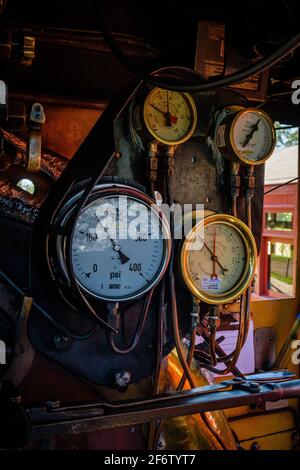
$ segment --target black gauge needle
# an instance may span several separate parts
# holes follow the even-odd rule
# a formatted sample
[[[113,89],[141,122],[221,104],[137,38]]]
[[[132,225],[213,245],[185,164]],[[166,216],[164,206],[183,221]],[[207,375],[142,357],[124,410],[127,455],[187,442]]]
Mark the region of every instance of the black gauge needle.
[[[221,269],[223,273],[224,276],[227,270],[228,272],[228,269],[224,268],[219,261],[217,256],[214,255],[213,251],[211,251],[207,244],[203,241],[203,243],[205,247],[209,252],[211,255],[211,257],[212,261],[216,262],[219,266]]]
[[[244,143],[241,145],[244,147],[248,144],[253,136],[254,132],[256,132],[258,129],[258,125],[260,121],[260,119],[258,119],[258,121],[251,127],[251,131],[250,132],[246,137]]]
[[[121,263],[122,264],[124,264],[128,262],[130,258],[129,258],[121,251],[119,246],[118,245],[114,245],[114,250],[118,252]]]
[[[160,113],[165,117],[165,126],[168,127],[172,127],[171,116],[171,114],[162,110],[155,105],[151,103],[150,102],[150,106]]]
[[[115,250],[118,254],[121,262],[121,264],[123,264],[127,263],[130,259],[122,252],[120,247],[113,239],[108,236],[108,237],[111,242],[113,246],[114,252]],[[108,235],[108,228],[104,228],[104,230]]]
[[[142,278],[143,277],[149,284],[149,280],[147,279],[146,278],[140,271],[139,274]]]

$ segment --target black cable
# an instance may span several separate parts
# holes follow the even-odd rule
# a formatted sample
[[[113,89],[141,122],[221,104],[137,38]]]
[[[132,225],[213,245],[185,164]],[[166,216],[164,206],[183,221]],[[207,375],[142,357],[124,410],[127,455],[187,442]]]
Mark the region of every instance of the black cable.
[[[70,330],[63,325],[52,318],[33,298],[32,304],[49,322],[65,335],[75,340],[84,340],[89,338],[94,332],[96,328],[91,328],[88,332],[82,335],[79,335],[70,331]],[[20,296],[25,297],[26,293],[20,288],[4,273],[0,270],[0,275],[1,279],[5,282],[17,292]]]
[[[299,177],[296,177],[284,183],[278,185],[265,192],[264,191],[264,195],[269,194],[269,193],[274,191],[281,187],[282,187],[291,183],[295,181],[300,179],[300,175]]]
[[[72,244],[75,228],[80,215],[90,196],[97,182],[101,179],[106,170],[114,158],[114,154],[113,153],[102,170],[98,175],[93,177],[83,192],[76,208],[76,212],[72,214],[69,223],[70,227],[68,236],[66,240],[66,264],[68,271],[68,276],[70,283],[70,290],[72,290],[72,296],[75,296],[84,309],[87,316],[99,325],[110,331],[117,332],[113,328],[98,315],[83,293],[78,283],[72,264]]]
[[[140,79],[157,87],[182,92],[201,92],[208,91],[222,87],[226,87],[235,83],[239,83],[251,76],[264,71],[274,65],[300,45],[300,32],[290,39],[268,56],[250,66],[221,78],[205,81],[199,76],[201,83],[191,84],[186,82],[180,85],[168,80],[155,77],[145,71],[140,67],[132,62],[123,52],[119,47],[111,31],[103,10],[103,1],[99,0],[94,0],[96,15],[99,20],[99,25],[102,30],[102,33],[108,45],[115,56],[123,66],[124,66]]]

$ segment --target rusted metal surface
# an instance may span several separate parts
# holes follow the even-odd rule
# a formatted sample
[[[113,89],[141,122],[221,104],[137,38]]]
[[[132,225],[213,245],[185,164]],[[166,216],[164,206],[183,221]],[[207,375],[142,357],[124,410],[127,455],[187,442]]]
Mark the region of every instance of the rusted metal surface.
[[[253,393],[251,389],[253,383],[249,382],[249,388],[242,387],[233,380],[215,385],[178,393],[172,396],[163,396],[139,402],[120,404],[114,404],[100,403],[89,406],[81,405],[82,414],[79,420],[78,415],[79,408],[72,407],[68,409],[65,407],[60,410],[56,408],[48,412],[44,409],[37,409],[27,410],[31,418],[33,429],[32,439],[42,439],[60,435],[67,435],[88,432],[106,428],[133,425],[140,423],[163,419],[169,417],[180,416],[241,406],[279,400],[281,399],[299,397],[300,393],[300,380],[294,380],[281,383],[268,383],[260,384]],[[222,390],[232,386],[232,390]],[[51,424],[51,416],[53,416],[53,421]]]
[[[68,162],[62,155],[55,154],[54,152],[50,152],[44,149],[42,154],[41,169],[52,178],[55,180],[60,176],[62,172],[65,168]],[[2,130],[3,136],[8,145],[10,145],[10,150],[12,150],[12,156],[14,164],[26,165],[26,143],[25,139],[23,139],[3,129]]]

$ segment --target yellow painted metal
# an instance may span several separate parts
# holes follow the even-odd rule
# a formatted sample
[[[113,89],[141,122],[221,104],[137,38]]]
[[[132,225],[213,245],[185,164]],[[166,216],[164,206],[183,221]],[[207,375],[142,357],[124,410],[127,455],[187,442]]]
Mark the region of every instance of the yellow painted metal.
[[[296,429],[295,414],[290,410],[277,411],[273,412],[263,413],[262,414],[233,420],[230,421],[230,425],[239,439],[242,447],[246,449],[250,449],[253,443],[257,444],[261,450],[291,450],[294,444],[293,436],[295,435]]]
[[[289,431],[281,432],[277,434],[271,434],[268,436],[261,437],[254,440],[246,441],[241,444],[245,450],[251,450],[253,446],[258,444],[260,450],[292,450],[292,445],[293,443],[292,438],[294,431]]]
[[[253,442],[257,443],[260,449],[273,450],[282,450],[291,449],[293,444],[291,437],[295,429],[295,422],[293,414],[289,411],[275,412],[267,415],[257,416],[258,408],[251,408],[246,406],[234,409],[229,409],[224,412],[228,418],[241,417],[238,421],[230,421],[230,425],[242,441],[241,444],[246,449],[250,449]],[[277,355],[290,332],[296,318],[297,306],[297,302],[296,298],[282,299],[254,298],[251,305],[252,317],[254,324],[254,328],[273,327],[277,330],[277,340],[276,349]],[[298,412],[298,399],[292,399],[287,402],[289,407],[293,408],[295,412]],[[292,364],[290,360],[288,364],[288,369],[293,372],[299,377],[299,366]],[[249,414],[255,414],[253,416],[242,417]]]

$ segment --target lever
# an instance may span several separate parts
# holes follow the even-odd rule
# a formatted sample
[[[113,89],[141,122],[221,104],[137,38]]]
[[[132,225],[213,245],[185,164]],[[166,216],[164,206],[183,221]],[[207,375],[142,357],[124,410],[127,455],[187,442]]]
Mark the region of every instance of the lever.
[[[27,169],[32,172],[36,172],[40,170],[41,162],[41,142],[42,138],[41,135],[42,127],[45,122],[45,115],[43,107],[40,103],[34,103],[32,106],[29,118],[29,135],[27,147]]]

